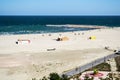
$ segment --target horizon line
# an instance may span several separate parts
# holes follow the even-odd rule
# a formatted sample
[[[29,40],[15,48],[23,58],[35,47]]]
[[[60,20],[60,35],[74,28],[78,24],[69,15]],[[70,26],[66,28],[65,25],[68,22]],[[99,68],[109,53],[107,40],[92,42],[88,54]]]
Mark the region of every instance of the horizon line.
[[[1,16],[120,16],[120,15],[0,15]]]

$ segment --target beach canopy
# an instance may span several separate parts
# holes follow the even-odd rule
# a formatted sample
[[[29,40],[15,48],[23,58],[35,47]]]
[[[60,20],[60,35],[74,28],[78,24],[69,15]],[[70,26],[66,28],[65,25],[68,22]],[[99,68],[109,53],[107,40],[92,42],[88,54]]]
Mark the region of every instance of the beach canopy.
[[[96,36],[90,36],[89,39],[92,40],[96,40]]]
[[[30,42],[30,40],[28,39],[18,39],[16,43],[17,44],[29,44]]]
[[[70,39],[67,37],[62,37],[62,41],[66,41]]]
[[[57,41],[65,41],[69,40],[69,38],[65,36],[65,37],[58,38]]]

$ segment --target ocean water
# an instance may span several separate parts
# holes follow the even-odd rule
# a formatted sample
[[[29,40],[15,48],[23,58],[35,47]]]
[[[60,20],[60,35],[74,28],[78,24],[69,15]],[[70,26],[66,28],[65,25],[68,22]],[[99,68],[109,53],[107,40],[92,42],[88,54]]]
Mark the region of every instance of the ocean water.
[[[65,26],[45,26],[48,25],[63,25],[67,24],[71,25],[73,24],[89,26],[90,25],[95,26],[99,26],[116,27],[120,27],[120,16],[0,16],[0,35],[18,34],[29,34],[46,33],[63,32],[77,31],[86,30],[92,30],[89,28],[73,28]]]

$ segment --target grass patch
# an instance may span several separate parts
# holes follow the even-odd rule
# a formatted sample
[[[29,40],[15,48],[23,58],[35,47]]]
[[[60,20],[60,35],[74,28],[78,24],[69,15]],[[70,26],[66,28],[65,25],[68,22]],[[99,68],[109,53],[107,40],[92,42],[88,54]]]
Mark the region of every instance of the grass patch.
[[[87,71],[91,71],[92,69],[92,72],[95,68],[96,69],[100,71],[111,71],[111,68],[109,64],[107,63],[102,63],[98,65],[93,67],[93,68],[88,69]]]
[[[120,71],[120,56],[118,56],[115,58],[117,69],[117,71]]]

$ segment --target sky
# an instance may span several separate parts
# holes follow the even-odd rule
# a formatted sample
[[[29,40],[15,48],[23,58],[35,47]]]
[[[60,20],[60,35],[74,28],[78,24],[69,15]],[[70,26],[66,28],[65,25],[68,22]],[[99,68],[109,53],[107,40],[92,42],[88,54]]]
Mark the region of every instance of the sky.
[[[0,15],[120,15],[120,0],[0,0]]]

